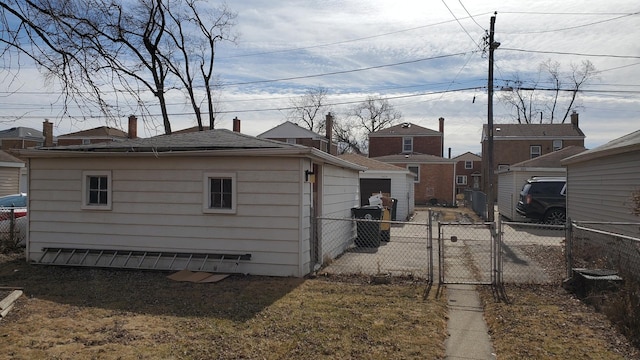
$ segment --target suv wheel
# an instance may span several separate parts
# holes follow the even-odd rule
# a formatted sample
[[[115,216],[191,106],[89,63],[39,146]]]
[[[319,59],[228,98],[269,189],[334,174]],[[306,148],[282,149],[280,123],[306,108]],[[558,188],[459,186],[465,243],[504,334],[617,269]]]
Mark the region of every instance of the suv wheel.
[[[564,225],[566,222],[566,214],[564,209],[554,208],[555,209],[550,209],[545,215],[543,221],[545,224],[558,225]]]

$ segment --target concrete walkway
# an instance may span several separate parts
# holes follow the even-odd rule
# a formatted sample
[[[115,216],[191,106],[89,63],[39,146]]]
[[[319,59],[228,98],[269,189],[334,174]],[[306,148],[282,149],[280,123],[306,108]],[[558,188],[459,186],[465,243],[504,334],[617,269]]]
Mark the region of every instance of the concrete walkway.
[[[448,300],[449,317],[447,327],[449,338],[445,341],[446,353],[446,359],[454,360],[463,359],[474,359],[483,360],[496,359],[493,349],[488,331],[483,315],[483,309],[477,291],[473,285],[447,285],[446,289]]]

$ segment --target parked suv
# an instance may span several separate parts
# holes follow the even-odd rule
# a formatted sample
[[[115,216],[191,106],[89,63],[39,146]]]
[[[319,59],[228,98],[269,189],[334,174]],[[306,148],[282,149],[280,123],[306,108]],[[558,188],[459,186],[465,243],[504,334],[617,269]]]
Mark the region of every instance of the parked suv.
[[[566,220],[566,177],[533,177],[525,183],[520,194],[516,210],[519,214],[530,219],[548,224],[565,224]]]

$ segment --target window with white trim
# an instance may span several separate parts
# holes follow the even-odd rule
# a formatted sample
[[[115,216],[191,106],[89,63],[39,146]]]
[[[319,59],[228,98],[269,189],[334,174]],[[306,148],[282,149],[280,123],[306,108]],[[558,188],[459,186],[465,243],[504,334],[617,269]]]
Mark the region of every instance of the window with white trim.
[[[419,166],[415,165],[408,165],[407,168],[410,172],[414,174],[414,182],[419,183],[420,181],[419,173],[420,169]]]
[[[237,196],[236,181],[236,173],[225,173],[209,172],[204,174],[203,212],[208,213],[236,213],[236,200]]]
[[[563,148],[563,140],[559,139],[561,140],[553,140],[553,151],[555,151],[559,150]]]
[[[459,185],[467,185],[467,176],[465,175],[459,175],[457,176],[456,177],[456,184]]]
[[[111,171],[82,171],[82,209],[105,210],[111,210],[112,206],[111,179]]]
[[[534,145],[530,146],[530,158],[532,159],[540,156],[541,154],[541,146],[539,145]]]
[[[409,153],[413,152],[413,137],[404,137],[403,140],[403,153]]]
[[[465,169],[473,169],[473,161],[465,161]]]

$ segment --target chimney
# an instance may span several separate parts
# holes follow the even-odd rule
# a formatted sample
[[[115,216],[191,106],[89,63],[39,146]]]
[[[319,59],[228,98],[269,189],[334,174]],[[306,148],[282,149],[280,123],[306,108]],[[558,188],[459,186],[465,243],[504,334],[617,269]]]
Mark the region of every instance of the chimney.
[[[444,120],[446,120],[442,117],[440,117],[439,120],[439,131],[442,135],[441,142],[441,157],[445,156],[444,155]]]
[[[236,132],[240,133],[241,132],[240,127],[240,118],[239,120],[236,116],[233,120],[233,131]]]
[[[131,139],[136,139],[137,137],[137,117],[133,115],[130,115],[128,119],[128,138]]]
[[[572,124],[576,129],[579,128],[579,123],[578,114],[574,109],[571,115],[571,122]]]
[[[44,147],[52,147],[54,146],[53,141],[53,123],[50,123],[47,118],[43,123],[43,131],[44,143]]]
[[[333,116],[330,111],[326,116],[325,128],[326,132],[326,137],[328,141],[327,150],[328,153],[331,154],[332,144],[333,121]]]

